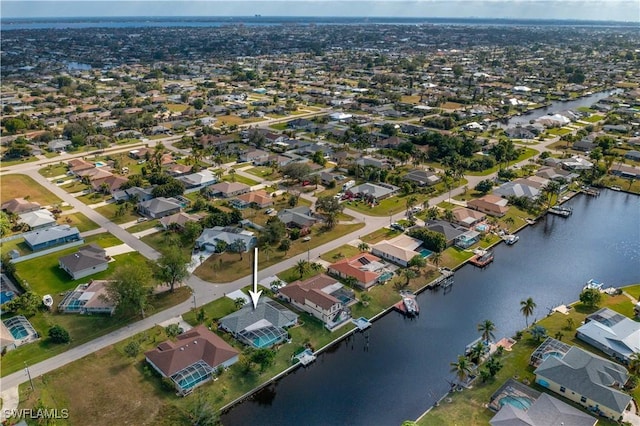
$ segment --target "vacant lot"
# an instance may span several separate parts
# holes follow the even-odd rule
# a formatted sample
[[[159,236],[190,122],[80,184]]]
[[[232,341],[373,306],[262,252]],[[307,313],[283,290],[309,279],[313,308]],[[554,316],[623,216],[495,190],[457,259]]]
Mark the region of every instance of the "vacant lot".
[[[72,213],[70,214],[59,216],[58,223],[63,224],[67,224],[71,226],[77,227],[80,232],[83,232],[99,228],[98,225],[94,222],[81,213]]]
[[[0,181],[0,190],[2,202],[15,198],[23,197],[39,203],[43,206],[56,204],[62,202],[55,195],[37,183],[29,176],[16,174],[3,175]]]

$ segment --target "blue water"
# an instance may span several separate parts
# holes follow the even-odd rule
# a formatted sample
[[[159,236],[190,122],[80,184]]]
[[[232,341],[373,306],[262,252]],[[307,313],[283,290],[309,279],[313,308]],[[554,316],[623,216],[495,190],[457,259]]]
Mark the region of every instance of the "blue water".
[[[0,292],[0,305],[5,303],[13,299],[15,295],[12,291],[2,291],[4,292]]]
[[[516,331],[525,327],[525,319],[520,311],[520,301],[531,296],[538,306],[529,321],[546,316],[550,308],[575,301],[586,281],[594,276],[611,286],[622,286],[640,282],[640,197],[604,189],[599,197],[578,196],[568,203],[574,213],[569,219],[551,216],[521,231],[519,244],[511,246],[500,244],[494,248],[495,260],[489,267],[482,269],[466,266],[456,272],[454,285],[448,290],[426,291],[417,296],[422,314],[411,320],[393,312],[376,321],[363,333],[358,333],[321,354],[310,368],[298,369],[223,415],[220,421],[229,426],[250,424],[258,419],[261,425],[399,425],[405,420],[414,420],[449,390],[449,381],[455,379],[448,365],[463,353],[466,345],[478,338],[477,324],[488,318],[496,324],[496,339],[513,336]]]
[[[10,329],[10,331],[13,337],[18,340],[28,336],[29,332],[24,328],[20,327],[15,327]]]
[[[528,398],[524,397],[506,396],[501,398],[499,402],[500,407],[506,404],[509,404],[518,409],[526,410],[532,405],[532,401]]]
[[[430,256],[433,252],[427,249],[422,249],[420,252],[420,253],[424,259]]]

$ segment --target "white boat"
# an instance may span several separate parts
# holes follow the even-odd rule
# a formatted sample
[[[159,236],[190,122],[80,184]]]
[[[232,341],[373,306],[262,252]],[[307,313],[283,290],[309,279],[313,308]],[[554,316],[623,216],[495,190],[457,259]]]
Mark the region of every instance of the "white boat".
[[[418,315],[419,313],[419,307],[415,299],[415,296],[406,294],[407,295],[404,295],[402,299],[405,309],[406,314],[410,316]]]
[[[512,235],[507,235],[503,237],[504,240],[507,245],[512,245],[519,241],[519,237],[520,236],[511,234]]]
[[[572,210],[573,209],[559,206],[553,206],[547,211],[550,213],[564,217],[568,217],[572,214]]]
[[[604,284],[603,282],[600,282],[594,279],[589,279],[583,288],[583,290],[592,289],[600,290],[603,288]]]
[[[47,294],[48,295],[43,296],[42,301],[44,305],[48,308],[51,308],[53,305],[53,299],[51,295]]]

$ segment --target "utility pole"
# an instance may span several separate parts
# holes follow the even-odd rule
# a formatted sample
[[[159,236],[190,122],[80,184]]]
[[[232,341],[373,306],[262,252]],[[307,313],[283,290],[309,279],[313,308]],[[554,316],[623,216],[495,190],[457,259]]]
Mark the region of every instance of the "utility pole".
[[[197,308],[196,301],[196,297],[194,292],[193,296],[193,300],[194,310],[198,309]]]
[[[25,370],[28,376],[32,392],[34,390],[35,390],[28,366],[26,362],[24,360]]]

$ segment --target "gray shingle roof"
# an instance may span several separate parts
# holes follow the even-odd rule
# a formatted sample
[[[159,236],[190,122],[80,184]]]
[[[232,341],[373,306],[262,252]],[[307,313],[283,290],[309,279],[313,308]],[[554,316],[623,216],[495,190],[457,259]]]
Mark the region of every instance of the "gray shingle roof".
[[[79,235],[79,230],[75,227],[70,227],[67,225],[62,225],[60,226],[55,226],[42,230],[32,233],[26,235],[25,240],[32,247],[37,245],[56,240],[61,238],[70,237],[74,235]]]
[[[247,304],[240,310],[226,316],[219,321],[221,327],[235,334],[237,334],[248,327],[262,320],[266,320],[276,327],[283,328],[291,326],[297,322],[298,315],[287,309],[285,307],[270,299],[265,297],[261,297],[255,311],[251,303]]]

